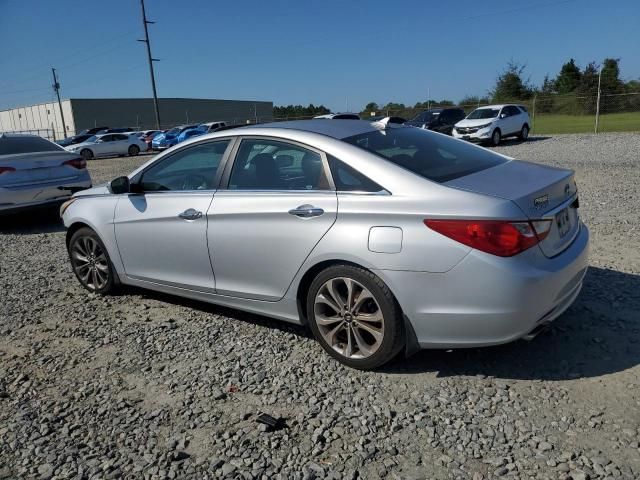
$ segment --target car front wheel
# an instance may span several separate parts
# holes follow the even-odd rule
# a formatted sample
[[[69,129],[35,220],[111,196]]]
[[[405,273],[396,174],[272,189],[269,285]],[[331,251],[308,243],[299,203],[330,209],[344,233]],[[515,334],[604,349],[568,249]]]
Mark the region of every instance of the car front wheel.
[[[129,156],[136,156],[139,154],[140,150],[140,148],[136,145],[131,145],[130,147],[129,145],[128,152]]]
[[[80,153],[80,154],[85,161],[93,158],[93,152],[89,149],[83,149]]]
[[[495,129],[492,135],[491,139],[491,143],[493,146],[497,146],[500,144],[501,140],[501,133],[499,129]]]
[[[114,269],[103,243],[94,231],[86,226],[77,230],[72,236],[68,245],[68,252],[72,267],[76,276],[83,287],[92,292],[103,294],[109,293],[114,290],[115,280]]]
[[[402,313],[392,293],[379,277],[364,269],[348,265],[339,265],[330,267],[319,273],[310,286],[307,298],[307,309],[310,325],[315,337],[328,353],[345,365],[360,369],[373,369],[391,360],[400,350],[404,344]]]

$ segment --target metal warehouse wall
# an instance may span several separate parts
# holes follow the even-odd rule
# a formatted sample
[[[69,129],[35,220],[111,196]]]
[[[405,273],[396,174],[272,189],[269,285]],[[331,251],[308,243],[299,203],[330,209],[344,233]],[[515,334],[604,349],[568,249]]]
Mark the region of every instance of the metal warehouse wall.
[[[0,111],[0,132],[30,132],[53,140],[63,138],[63,130],[59,107],[57,102],[55,103],[46,103]],[[74,120],[71,109],[71,102],[65,99],[62,104],[68,135],[73,135],[75,132]]]
[[[168,128],[180,124],[213,121],[225,121],[233,123],[242,123],[259,121],[263,122],[272,120],[272,102],[204,99],[159,98],[160,116],[163,128]],[[145,129],[155,128],[155,117],[152,99],[141,98],[123,99],[71,99],[72,108],[76,130],[100,126],[118,127],[123,126]]]

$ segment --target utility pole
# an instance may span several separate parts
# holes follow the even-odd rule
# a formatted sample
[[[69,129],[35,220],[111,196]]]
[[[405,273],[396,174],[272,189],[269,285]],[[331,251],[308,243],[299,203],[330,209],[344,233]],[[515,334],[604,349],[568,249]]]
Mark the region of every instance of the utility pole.
[[[602,68],[601,66],[599,73],[598,81],[597,102],[596,109],[595,126],[595,130],[594,128],[596,134],[598,133],[599,115],[600,106],[601,90],[601,78]]]
[[[154,24],[155,22],[147,20],[144,2],[144,0],[140,0],[141,4],[143,24],[144,27],[145,39],[139,39],[138,41],[146,43],[148,61],[150,70],[151,81],[153,94],[155,114],[156,124],[156,129],[160,130],[160,118],[154,71],[153,62],[159,60],[152,57],[147,24]]]
[[[66,125],[62,106],[59,92],[60,86],[56,76],[56,70],[52,66],[52,71],[54,83],[53,84],[53,88],[56,93],[59,106],[63,129],[63,134],[65,139],[67,138],[66,129]]]

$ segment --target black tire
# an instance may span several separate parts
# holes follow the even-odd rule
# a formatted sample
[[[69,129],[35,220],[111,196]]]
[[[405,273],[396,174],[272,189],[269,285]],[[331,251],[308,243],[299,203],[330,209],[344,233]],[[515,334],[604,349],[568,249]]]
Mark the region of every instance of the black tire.
[[[403,316],[401,310],[392,293],[382,280],[371,272],[362,268],[349,265],[336,265],[327,268],[319,273],[312,282],[307,293],[307,315],[310,327],[316,339],[327,353],[342,363],[353,368],[365,370],[373,369],[386,363],[395,357],[402,348],[405,342]],[[343,278],[354,280],[369,291],[372,295],[383,316],[383,328],[382,339],[375,352],[363,358],[355,358],[349,357],[339,352],[330,345],[321,332],[316,319],[316,297],[323,286],[329,281],[333,279],[339,280]],[[358,316],[354,314],[353,321],[356,329]],[[344,318],[342,317],[340,323],[344,323]],[[362,334],[363,330],[359,330]]]
[[[137,156],[140,152],[140,148],[136,145],[130,145],[128,149],[128,152],[129,156]]]
[[[77,230],[71,237],[68,244],[68,252],[71,264],[75,275],[82,286],[89,291],[101,294],[106,294],[113,293],[116,287],[117,283],[115,270],[103,243],[95,232],[86,226]],[[86,253],[92,253],[93,257],[89,257]],[[89,261],[86,262],[81,258],[85,258]]]
[[[84,148],[86,149],[81,150],[80,154],[84,160],[89,160],[93,158],[94,156],[93,152],[89,149],[88,149]]]
[[[492,134],[491,141],[491,145],[495,147],[499,145],[501,141],[501,137],[502,138],[500,129],[496,128]]]
[[[523,125],[520,132],[518,136],[521,141],[525,141],[528,139],[529,133],[529,127],[527,124],[523,124]]]

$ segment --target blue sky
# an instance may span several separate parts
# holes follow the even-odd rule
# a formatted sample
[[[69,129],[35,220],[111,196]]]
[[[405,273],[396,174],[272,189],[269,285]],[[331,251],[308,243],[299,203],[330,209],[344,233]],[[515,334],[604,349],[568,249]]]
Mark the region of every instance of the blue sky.
[[[188,1],[146,0],[147,16],[158,23],[149,27],[154,56],[163,60],[155,65],[160,97],[188,97],[271,100],[277,105],[321,103],[336,111],[361,109],[368,101],[413,103],[425,100],[429,90],[432,98],[459,100],[467,94],[484,95],[509,60],[525,63],[530,80],[539,85],[546,73],[555,75],[564,61],[573,56],[580,66],[609,56],[620,58],[623,79],[640,78],[640,0],[534,0],[523,2],[499,0],[440,2],[421,0],[296,0]],[[50,66],[58,67],[63,97],[145,97],[151,94],[144,44],[135,40],[143,37],[138,0],[111,0],[107,3],[76,0],[0,0],[0,108],[52,100]]]

